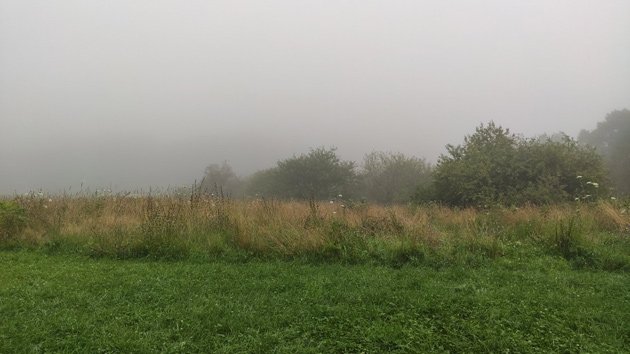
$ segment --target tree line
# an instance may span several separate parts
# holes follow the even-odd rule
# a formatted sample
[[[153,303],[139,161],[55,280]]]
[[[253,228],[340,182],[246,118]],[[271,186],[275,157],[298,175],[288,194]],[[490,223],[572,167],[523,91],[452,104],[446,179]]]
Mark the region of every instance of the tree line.
[[[482,207],[492,205],[546,204],[574,200],[593,200],[630,194],[630,110],[612,111],[593,131],[583,130],[577,140],[563,133],[533,138],[526,138],[492,122],[478,126],[473,133],[465,137],[463,144],[446,146],[446,153],[441,155],[435,165],[430,165],[425,159],[400,153],[376,151],[366,155],[361,163],[341,160],[335,148],[317,147],[308,152],[278,161],[276,165],[243,178],[238,177],[227,162],[208,165],[198,191],[205,194],[219,193],[236,197],[252,197],[324,200],[338,198],[376,202],[385,204],[410,202],[427,203],[435,202],[455,206],[469,206]]]

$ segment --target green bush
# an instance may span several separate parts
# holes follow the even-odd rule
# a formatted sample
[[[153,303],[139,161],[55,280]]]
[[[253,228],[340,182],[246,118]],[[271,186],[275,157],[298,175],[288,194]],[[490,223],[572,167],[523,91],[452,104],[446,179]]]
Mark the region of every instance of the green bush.
[[[451,205],[459,206],[490,207],[498,205],[546,204],[568,201],[578,198],[586,200],[593,200],[608,194],[607,177],[602,158],[592,148],[579,145],[576,141],[565,135],[553,138],[526,139],[513,134],[509,130],[491,123],[477,128],[475,133],[466,137],[463,145],[447,145],[448,154],[441,156],[434,171],[432,188],[418,191],[416,197],[421,201],[426,201],[427,197]]]
[[[305,200],[312,199],[321,200],[335,197],[340,194],[347,195],[356,188],[357,178],[354,162],[341,160],[337,155],[335,147],[328,149],[321,147],[312,150],[307,154],[292,157],[278,162],[276,167],[258,172],[249,179],[247,190],[250,194],[255,194],[290,199],[300,199]]]
[[[409,201],[412,197],[415,190],[429,184],[431,179],[431,165],[424,160],[413,156],[407,156],[401,153],[397,153],[374,151],[364,157],[362,170],[359,176],[360,180],[360,195],[368,200],[380,203],[404,203]]]

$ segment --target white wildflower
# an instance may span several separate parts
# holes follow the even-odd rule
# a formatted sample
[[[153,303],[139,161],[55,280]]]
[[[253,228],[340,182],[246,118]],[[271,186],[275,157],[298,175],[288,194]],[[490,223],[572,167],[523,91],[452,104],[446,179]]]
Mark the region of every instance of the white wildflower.
[[[592,185],[592,186],[596,188],[600,187],[599,186],[599,184],[594,182],[590,184]]]
[[[334,204],[334,201],[332,200],[330,200],[330,204]]]
[[[340,195],[339,193],[338,198],[342,198],[343,197],[341,193]]]
[[[609,198],[612,200],[615,201],[617,198],[613,196]]]
[[[584,177],[580,175],[579,176],[578,174],[577,179],[581,179]]]
[[[48,202],[52,202],[52,199],[50,198],[49,197]]]

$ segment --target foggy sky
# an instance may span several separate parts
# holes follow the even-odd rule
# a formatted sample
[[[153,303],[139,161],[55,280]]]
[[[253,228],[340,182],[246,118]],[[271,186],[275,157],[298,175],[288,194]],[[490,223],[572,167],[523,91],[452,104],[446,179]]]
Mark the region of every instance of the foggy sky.
[[[492,120],[526,136],[562,131],[575,136],[582,128],[592,129],[609,111],[630,107],[630,0],[454,1],[366,1],[278,0],[274,1],[78,0],[0,0],[0,194],[42,188],[53,191],[79,185],[112,186],[121,189],[186,184],[201,176],[207,164],[228,160],[241,175],[273,165],[276,161],[321,145],[338,147],[341,157],[358,161],[371,150],[398,151],[435,161],[447,143],[458,143],[480,123]]]

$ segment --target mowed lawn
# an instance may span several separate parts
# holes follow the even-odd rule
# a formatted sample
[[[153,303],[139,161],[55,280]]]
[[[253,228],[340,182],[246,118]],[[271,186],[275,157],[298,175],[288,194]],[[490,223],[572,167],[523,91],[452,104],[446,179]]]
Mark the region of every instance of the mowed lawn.
[[[22,251],[0,253],[0,352],[286,352],[541,352],[626,352],[630,350],[630,277],[629,273],[574,270],[563,259],[545,256],[533,259],[497,260],[476,268],[446,267],[441,269],[407,266],[396,268],[372,265],[316,264],[282,261],[252,261],[241,263],[233,261],[200,262],[124,261]]]

